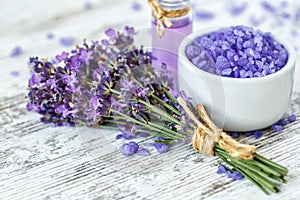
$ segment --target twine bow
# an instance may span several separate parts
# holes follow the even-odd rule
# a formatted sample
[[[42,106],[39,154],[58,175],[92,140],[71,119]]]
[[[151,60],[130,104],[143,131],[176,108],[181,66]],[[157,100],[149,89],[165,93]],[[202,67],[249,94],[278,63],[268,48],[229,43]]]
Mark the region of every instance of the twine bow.
[[[189,13],[190,9],[190,7],[182,8],[184,9],[174,10],[164,10],[160,5],[158,1],[159,0],[148,0],[148,3],[153,11],[154,16],[157,22],[157,26],[156,27],[157,31],[157,35],[160,37],[162,37],[164,33],[164,29],[165,27],[170,28],[172,27],[172,23],[169,18],[174,18],[183,16]]]
[[[237,157],[246,160],[253,160],[253,155],[256,151],[256,147],[252,145],[248,145],[242,144],[234,140],[224,132],[220,129],[216,127],[216,126],[210,119],[202,104],[198,104],[197,109],[198,107],[198,113],[203,122],[200,121],[188,107],[185,102],[181,97],[177,98],[179,104],[181,105],[187,114],[195,123],[197,127],[193,135],[192,141],[192,145],[194,149],[198,152],[202,152],[208,155],[214,156],[213,148],[216,142],[233,157]]]

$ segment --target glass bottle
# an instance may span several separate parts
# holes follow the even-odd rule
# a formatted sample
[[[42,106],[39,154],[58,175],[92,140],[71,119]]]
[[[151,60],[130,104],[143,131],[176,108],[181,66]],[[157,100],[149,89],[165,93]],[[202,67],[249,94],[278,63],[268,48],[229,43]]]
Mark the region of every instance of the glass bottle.
[[[167,65],[172,73],[171,75],[174,81],[174,87],[173,89],[177,90],[177,81],[178,53],[178,49],[181,42],[185,36],[191,33],[193,28],[192,21],[192,13],[190,9],[191,0],[157,0],[162,9],[166,11],[176,11],[189,10],[183,14],[185,15],[181,15],[172,18],[168,17],[168,18],[173,25],[169,28],[164,25],[163,35],[159,36],[156,28],[157,24],[157,20],[154,14],[152,16],[152,40],[153,54],[158,60],[156,61],[158,65],[163,62]]]

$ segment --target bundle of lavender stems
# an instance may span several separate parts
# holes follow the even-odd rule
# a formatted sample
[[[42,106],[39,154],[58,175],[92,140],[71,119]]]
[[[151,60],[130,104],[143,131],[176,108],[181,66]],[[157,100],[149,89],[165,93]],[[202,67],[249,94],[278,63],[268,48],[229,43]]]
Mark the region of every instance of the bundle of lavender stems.
[[[110,29],[104,32],[108,36],[100,41],[95,41],[90,44],[86,43],[69,52],[64,52],[51,62],[47,60],[34,57],[30,58],[31,75],[28,85],[28,94],[29,102],[27,106],[27,111],[33,111],[41,115],[41,121],[56,126],[82,126],[106,128],[122,131],[118,138],[131,139],[138,137],[149,137],[153,139],[153,143],[159,152],[165,152],[168,147],[175,143],[182,143],[187,144],[192,142],[193,134],[198,127],[177,99],[181,99],[186,107],[196,115],[197,111],[191,102],[191,98],[187,97],[184,91],[176,92],[172,90],[172,81],[167,66],[163,63],[153,68],[154,58],[152,54],[141,47],[136,47],[134,43],[135,30],[130,26],[121,31]],[[249,159],[244,159],[234,156],[223,148],[218,142],[214,142],[213,155],[218,157],[224,162],[219,167],[219,173],[228,172],[234,181],[245,177],[267,194],[271,192],[279,192],[278,182],[286,183],[284,178],[287,174],[288,170],[284,167],[256,153]],[[123,154],[129,156],[138,152],[142,155],[148,155],[147,149],[140,149],[134,141],[122,146],[120,149]],[[205,132],[209,125],[204,123],[205,128],[200,130]],[[203,118],[198,120],[203,122]]]

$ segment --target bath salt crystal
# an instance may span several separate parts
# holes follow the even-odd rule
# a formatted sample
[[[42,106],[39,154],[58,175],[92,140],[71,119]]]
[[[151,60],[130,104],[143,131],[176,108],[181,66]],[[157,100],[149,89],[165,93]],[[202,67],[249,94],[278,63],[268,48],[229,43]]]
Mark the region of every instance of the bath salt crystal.
[[[222,76],[237,78],[256,78],[266,76],[275,73],[279,70],[282,69],[287,62],[288,58],[288,53],[284,46],[274,39],[271,33],[264,33],[258,30],[254,30],[253,28],[239,25],[241,26],[234,26],[227,28],[223,28],[217,31],[202,35],[198,37],[190,44],[186,46],[185,52],[188,58],[193,64],[206,71],[212,73]],[[210,59],[212,63],[210,67],[203,67],[203,59]],[[203,55],[204,51],[206,56],[198,57],[199,54]]]
[[[188,55],[188,58],[191,59],[195,57],[201,53],[201,52],[200,48],[195,45],[188,45],[186,48],[186,55]]]

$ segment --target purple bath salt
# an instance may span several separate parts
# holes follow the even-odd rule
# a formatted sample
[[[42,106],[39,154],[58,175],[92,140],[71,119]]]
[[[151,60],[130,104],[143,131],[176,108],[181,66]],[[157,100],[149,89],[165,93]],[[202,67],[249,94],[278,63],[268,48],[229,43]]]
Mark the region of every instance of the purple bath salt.
[[[284,67],[288,59],[288,53],[284,46],[275,40],[271,34],[272,33],[265,33],[246,26],[232,26],[234,27],[225,28],[200,36],[194,40],[191,44],[187,45],[185,52],[190,61],[199,68],[211,73],[212,73],[222,76],[237,78],[256,78],[266,76],[275,73]]]

